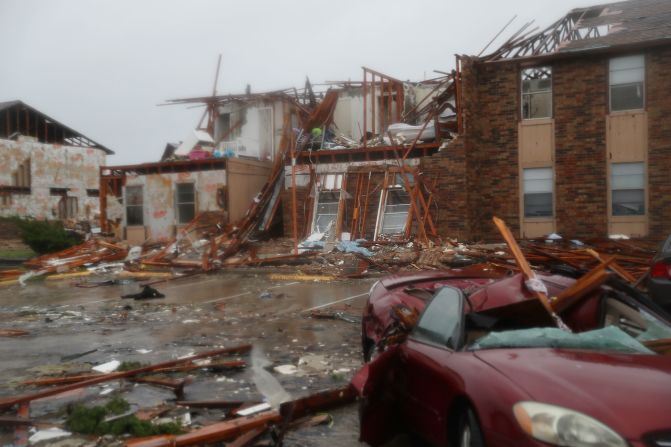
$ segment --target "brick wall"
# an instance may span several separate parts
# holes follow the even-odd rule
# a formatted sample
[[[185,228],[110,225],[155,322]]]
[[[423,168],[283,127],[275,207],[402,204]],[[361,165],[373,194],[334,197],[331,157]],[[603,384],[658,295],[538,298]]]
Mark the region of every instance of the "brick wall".
[[[503,218],[514,233],[519,231],[518,157],[518,116],[519,102],[518,97],[519,69],[516,63],[480,66],[477,72],[477,100],[472,107],[468,131],[473,141],[469,142],[471,157],[468,164],[469,170],[468,176],[469,190],[473,192],[469,205],[471,212],[471,239],[500,240],[500,236],[491,219],[493,215]]]
[[[661,239],[671,233],[671,75],[671,48],[648,52],[647,68],[647,87],[646,96],[649,125],[649,134],[648,138],[649,148],[648,178],[649,184],[649,210],[650,220],[649,233],[652,238]]]
[[[306,221],[310,218],[312,210],[313,202],[309,195],[310,188],[306,187],[297,187],[296,192],[297,228],[299,241],[301,240],[309,233],[311,221],[306,225]],[[283,189],[281,194],[283,227],[283,232],[285,237],[293,237],[292,206],[293,201],[291,189]]]
[[[499,240],[500,237],[491,223],[491,215],[497,215],[504,219],[515,233],[519,234],[520,225],[519,206],[520,197],[518,171],[519,67],[517,61],[494,64],[473,64],[466,59],[463,67],[464,113],[465,133],[440,153],[422,160],[422,169],[429,176],[438,175],[439,234],[471,240]],[[606,147],[606,117],[608,110],[608,55],[592,56],[553,61],[553,114],[555,122],[555,190],[557,231],[564,236],[578,238],[603,237],[608,235],[608,193]],[[671,232],[671,121],[671,76],[671,49],[648,50],[646,90],[649,125],[649,197],[650,237],[662,237]]]
[[[608,112],[608,58],[581,58],[553,63],[553,91],[555,127],[555,173],[556,215],[557,231],[564,236],[579,238],[607,236],[607,174],[606,151],[606,116]]]
[[[469,235],[468,221],[466,217],[468,213],[468,191],[466,179],[466,146],[463,138],[459,138],[449,144],[449,147],[429,157],[423,157],[420,162],[420,171],[426,184],[431,185],[436,180],[434,195],[434,204],[431,208],[431,212],[438,231],[439,235],[462,239]]]

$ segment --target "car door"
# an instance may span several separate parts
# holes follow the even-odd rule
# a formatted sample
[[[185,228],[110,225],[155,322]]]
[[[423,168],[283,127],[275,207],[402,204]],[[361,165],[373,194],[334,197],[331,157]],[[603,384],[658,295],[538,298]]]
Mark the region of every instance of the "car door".
[[[417,324],[402,347],[399,357],[401,363],[400,368],[403,372],[402,385],[400,390],[401,400],[401,412],[408,429],[421,435],[434,444],[444,444],[447,424],[446,417],[447,403],[451,401],[456,388],[463,388],[454,382],[458,378],[448,367],[451,356],[460,355],[454,351],[460,345],[463,332],[463,293],[458,289],[444,286],[434,297],[425,309]]]

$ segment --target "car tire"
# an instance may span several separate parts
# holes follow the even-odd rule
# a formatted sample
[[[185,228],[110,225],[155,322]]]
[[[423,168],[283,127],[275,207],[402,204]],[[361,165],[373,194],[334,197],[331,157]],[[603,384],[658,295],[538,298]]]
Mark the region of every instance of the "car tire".
[[[462,413],[458,427],[456,447],[485,447],[483,435],[474,412],[470,407],[467,407]]]

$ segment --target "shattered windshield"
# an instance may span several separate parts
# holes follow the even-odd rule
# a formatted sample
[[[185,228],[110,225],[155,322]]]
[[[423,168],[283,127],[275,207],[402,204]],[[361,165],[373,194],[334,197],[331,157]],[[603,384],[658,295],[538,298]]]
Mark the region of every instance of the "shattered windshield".
[[[536,328],[498,332],[492,332],[476,341],[470,346],[471,350],[506,348],[558,348],[577,349],[629,353],[652,354],[654,353],[636,339],[615,326],[608,327],[581,333],[570,333],[557,328]]]

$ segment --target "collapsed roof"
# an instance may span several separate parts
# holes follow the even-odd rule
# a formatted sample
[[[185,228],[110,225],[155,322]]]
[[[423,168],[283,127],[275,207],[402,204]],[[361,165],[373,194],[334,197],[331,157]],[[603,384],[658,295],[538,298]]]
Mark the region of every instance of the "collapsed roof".
[[[60,144],[79,147],[88,147],[102,150],[109,155],[114,154],[113,151],[41,112],[19,100],[0,102],[0,138],[9,138],[14,135],[22,135],[35,137],[39,142]]]
[[[534,33],[537,28],[529,29],[533,22],[528,22],[505,42],[499,49],[481,59],[488,61],[492,61],[555,54],[583,52],[607,49],[615,47],[671,43],[671,3],[667,0],[630,0],[628,1],[605,4],[571,10],[568,14],[545,29]]]

